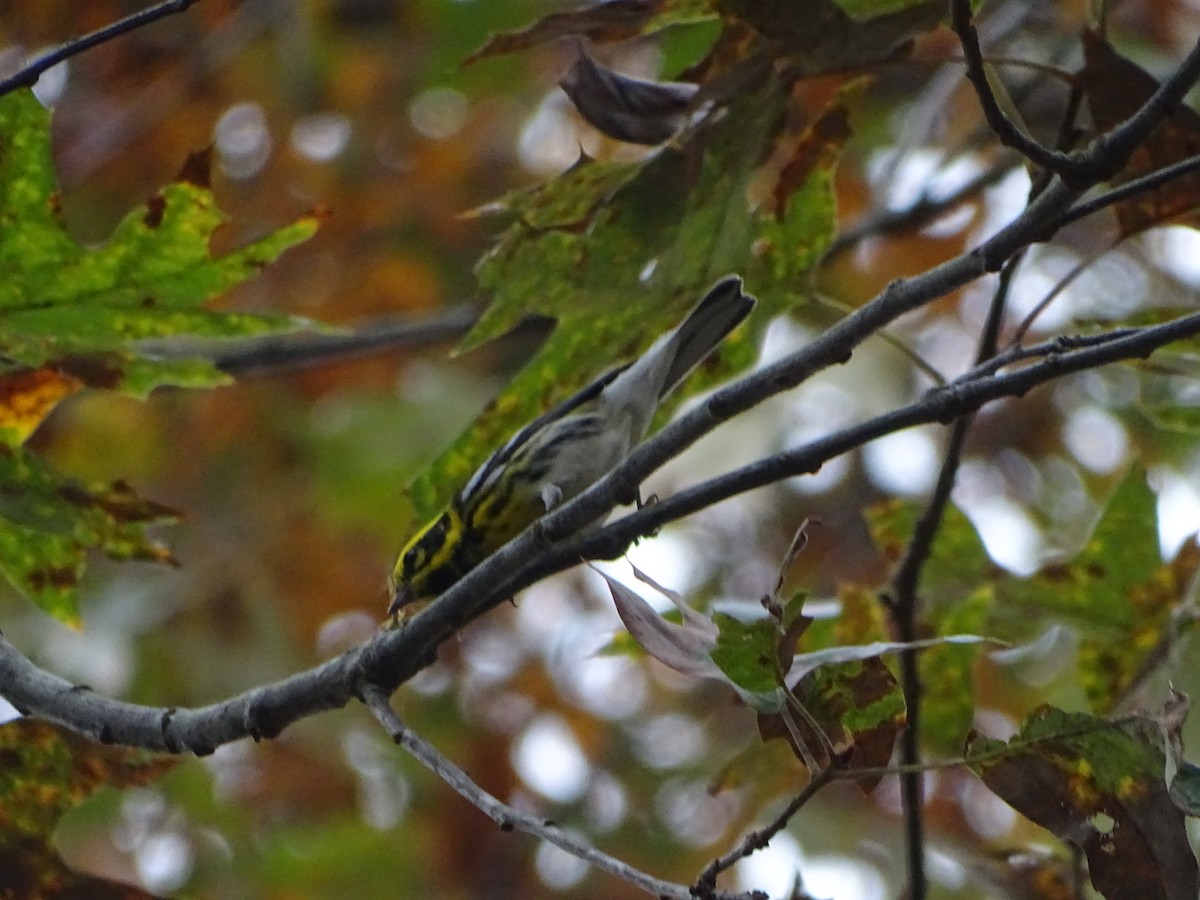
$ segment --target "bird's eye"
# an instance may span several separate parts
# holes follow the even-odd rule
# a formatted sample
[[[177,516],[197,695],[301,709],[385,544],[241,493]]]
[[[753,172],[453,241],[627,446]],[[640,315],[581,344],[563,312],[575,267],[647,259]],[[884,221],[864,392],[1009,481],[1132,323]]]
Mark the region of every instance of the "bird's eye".
[[[420,546],[415,546],[403,555],[402,571],[403,577],[408,578],[418,569],[425,554]]]
[[[408,578],[423,570],[431,559],[435,558],[445,543],[449,522],[447,516],[443,515],[430,524],[414,539],[410,548],[403,556],[402,569],[403,577]]]

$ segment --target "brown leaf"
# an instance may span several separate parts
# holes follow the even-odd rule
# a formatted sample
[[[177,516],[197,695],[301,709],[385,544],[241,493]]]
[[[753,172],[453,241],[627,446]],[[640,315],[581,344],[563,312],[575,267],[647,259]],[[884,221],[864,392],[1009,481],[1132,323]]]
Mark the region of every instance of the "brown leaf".
[[[1097,128],[1106,132],[1136,112],[1160,86],[1158,81],[1142,68],[1122,56],[1092,28],[1082,34],[1085,63],[1076,80],[1084,93]],[[1113,184],[1122,184],[1200,153],[1200,115],[1182,103],[1135,150],[1124,169],[1113,180]],[[1114,209],[1123,235],[1127,236],[1176,218],[1200,206],[1200,171],[1171,180],[1152,191],[1146,191],[1115,205]]]
[[[0,440],[12,447],[23,443],[58,404],[63,399],[81,388],[82,382],[70,375],[54,369],[43,368],[0,375]]]
[[[967,746],[970,763],[991,790],[1026,817],[1082,849],[1087,856],[1092,883],[1107,900],[1194,900],[1200,887],[1196,860],[1189,844],[1184,814],[1173,805],[1163,781],[1163,758],[1157,724],[1140,718],[1114,723],[1081,714],[1068,714],[1050,707],[1041,707],[1031,715],[1019,734],[1007,743],[974,737]]]
[[[886,767],[891,755],[895,740],[906,720],[898,684],[888,668],[879,657],[872,657],[858,662],[825,666],[806,675],[792,690],[794,696],[821,729],[836,751],[852,750],[844,764],[851,769]],[[797,732],[809,749],[821,746],[822,742],[806,721],[795,720],[789,725],[784,718],[789,712],[777,714],[763,714],[758,717],[760,736],[765,740],[780,737],[787,739],[800,759],[804,759],[804,752],[797,744]],[[865,793],[873,790],[881,778],[875,777],[857,782]]]

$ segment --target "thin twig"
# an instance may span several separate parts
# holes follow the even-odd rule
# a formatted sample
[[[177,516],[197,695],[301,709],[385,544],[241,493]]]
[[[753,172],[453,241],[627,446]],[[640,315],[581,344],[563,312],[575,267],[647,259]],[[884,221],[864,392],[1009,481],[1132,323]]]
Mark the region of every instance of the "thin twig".
[[[1200,155],[1190,157],[1173,164],[1133,179],[1113,189],[1081,202],[1062,214],[1055,223],[1055,231],[1064,227],[1104,209],[1111,207],[1135,195],[1152,190],[1170,181],[1200,170]]]
[[[988,125],[1003,144],[1016,150],[1039,166],[1067,178],[1066,173],[1074,171],[1077,161],[1074,156],[1044,147],[1022,131],[1001,109],[987,77],[983,54],[974,22],[969,0],[952,0],[951,7],[952,16],[951,23],[962,47],[967,77],[973,86]]]
[[[967,383],[994,374],[1002,369],[1030,360],[1043,359],[1071,351],[1092,347],[1100,347],[1137,333],[1136,327],[1118,327],[1101,333],[1086,335],[1058,335],[1035,345],[1023,346],[1011,345],[991,358],[974,366],[955,379],[955,383]]]
[[[45,71],[73,56],[170,15],[184,12],[199,0],[164,0],[157,4],[135,13],[85,35],[80,36],[64,43],[29,62],[14,74],[0,81],[0,97],[22,87],[33,87]]]
[[[1068,272],[1054,284],[1042,299],[1038,301],[1017,326],[1010,339],[1010,345],[1019,345],[1033,324],[1049,306],[1063,291],[1099,259],[1114,249],[1115,243],[1087,259],[1081,260]]]
[[[1003,163],[983,170],[951,192],[942,197],[934,197],[926,193],[914,203],[901,210],[885,210],[870,216],[838,234],[831,244],[822,262],[827,263],[840,254],[853,248],[866,239],[922,226],[971,199],[983,190],[997,183],[1013,170],[1011,163]]]
[[[530,834],[556,846],[568,853],[629,883],[654,896],[674,900],[690,900],[691,896],[688,886],[656,878],[596,849],[584,841],[548,821],[521,811],[501,801],[476,784],[466,773],[403,723],[392,709],[386,694],[376,689],[369,688],[363,691],[363,701],[376,720],[396,744],[401,747],[505,831],[517,830]],[[723,893],[711,895],[720,900],[734,900],[752,895],[732,895]]]
[[[969,0],[951,0],[952,25],[961,43],[966,61],[967,76],[975,90],[986,120],[1003,144],[1016,149],[1036,164],[1057,174],[1069,185],[1077,189],[1089,187],[1112,176],[1123,168],[1134,151],[1157,125],[1171,115],[1200,76],[1200,40],[1196,44],[1170,77],[1129,117],[1106,133],[1099,135],[1081,151],[1068,153],[1046,148],[1022,132],[1003,112],[988,81]]]
[[[272,374],[361,358],[373,354],[404,348],[420,347],[457,339],[466,334],[478,318],[477,309],[463,305],[449,308],[433,316],[417,320],[407,317],[384,317],[360,324],[348,333],[312,333],[269,336],[236,342],[227,348],[206,354],[201,344],[198,354],[209,356],[217,367],[228,373],[239,376]],[[194,356],[198,348],[186,345],[169,348],[164,355]]]
[[[838,762],[834,760],[819,770],[776,818],[763,828],[749,833],[738,846],[728,853],[715,859],[703,870],[692,890],[692,895],[700,900],[706,900],[719,896],[715,892],[716,880],[720,874],[756,851],[765,848],[776,835],[785,828],[791,819],[820,789],[833,780],[840,769]]]

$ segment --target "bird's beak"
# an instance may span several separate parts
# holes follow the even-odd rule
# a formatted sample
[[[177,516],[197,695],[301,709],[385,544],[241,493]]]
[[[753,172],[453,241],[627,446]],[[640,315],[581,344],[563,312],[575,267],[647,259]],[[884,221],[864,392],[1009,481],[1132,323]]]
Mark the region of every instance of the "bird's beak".
[[[411,603],[414,599],[411,594],[407,586],[402,585],[396,588],[393,598],[388,608],[387,612],[388,618],[396,618],[402,609]]]

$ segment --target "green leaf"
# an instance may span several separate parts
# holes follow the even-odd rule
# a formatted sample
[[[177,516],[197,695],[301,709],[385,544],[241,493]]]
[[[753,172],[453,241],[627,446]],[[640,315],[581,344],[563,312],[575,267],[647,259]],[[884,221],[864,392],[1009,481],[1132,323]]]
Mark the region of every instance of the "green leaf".
[[[712,617],[719,629],[716,643],[710,651],[711,659],[732,683],[750,696],[746,699],[756,699],[755,707],[761,709],[777,708],[779,701],[777,695],[783,676],[778,667],[777,648],[779,633],[777,623],[772,619],[765,617],[746,622],[718,612]]]
[[[922,739],[941,752],[957,755],[975,718],[974,669],[980,647],[944,641],[919,654],[918,667],[922,693],[921,714]],[[956,604],[945,604],[930,616],[929,625],[940,635],[985,633],[995,596],[995,586],[985,584]]]
[[[125,217],[101,246],[89,249],[78,245],[61,223],[49,142],[49,114],[27,90],[0,97],[0,262],[6,274],[0,286],[0,346],[9,369],[50,367],[67,371],[87,384],[144,395],[159,384],[211,384],[218,380],[218,372],[193,360],[184,367],[174,360],[162,361],[138,347],[137,341],[175,336],[239,337],[301,327],[302,321],[284,317],[217,313],[200,306],[249,278],[286,249],[313,235],[318,217],[308,216],[248,246],[214,259],[208,244],[213,231],[226,220],[207,185],[208,155],[193,157],[180,179]]]
[[[749,326],[723,342],[719,362],[711,362],[687,384],[688,391],[713,382],[753,359],[754,338],[774,315],[795,305],[804,274],[829,243],[834,225],[831,179],[840,141],[828,141],[807,170],[784,173],[762,167],[779,142],[799,143],[803,136],[781,135],[788,92],[772,77],[748,91],[712,125],[695,133],[685,147],[665,147],[641,163],[616,165],[583,160],[559,178],[530,192],[509,196],[495,206],[511,220],[477,270],[481,285],[492,292],[493,302],[463,346],[469,348],[503,333],[531,314],[556,318],[558,327],[536,356],[474,425],[412,485],[413,506],[420,517],[432,514],[495,447],[524,422],[605,370],[640,353],[655,337],[674,326],[716,279],[735,270],[747,273],[747,287],[761,300]],[[777,184],[776,209],[749,199],[764,181]],[[755,263],[752,249],[773,246]],[[841,111],[841,96],[831,106]]]
[[[948,505],[945,510],[927,562],[923,570],[922,589],[933,593],[935,600],[956,602],[997,569],[990,560],[975,528],[970,521],[956,506]],[[869,509],[865,515],[874,541],[889,564],[898,564],[906,551],[923,508],[910,502],[892,501]]]
[[[216,312],[203,305],[251,276],[289,247],[313,235],[318,219],[311,215],[232,253],[213,258],[208,241],[224,219],[208,186],[208,154],[191,158],[179,179],[126,216],[102,245],[85,249],[72,238],[62,223],[50,149],[50,115],[27,90],[0,97],[0,263],[5,273],[0,285],[0,529],[0,572],[48,613],[68,623],[78,624],[75,592],[88,550],[100,550],[115,559],[171,560],[168,551],[147,536],[144,526],[173,517],[168,509],[140,499],[125,483],[86,488],[51,472],[20,446],[60,399],[84,385],[144,396],[160,385],[208,386],[229,380],[204,357],[198,338],[235,338],[300,327],[302,321],[285,317]],[[195,355],[161,358],[149,342],[191,337]]]
[[[146,534],[146,525],[174,519],[174,511],[140,498],[124,483],[88,488],[50,472],[38,458],[22,447],[0,449],[0,545],[0,572],[47,613],[73,626],[79,621],[75,592],[88,550],[99,550],[116,560],[137,559],[172,562],[169,552]]]
[[[1047,568],[1025,581],[1008,581],[1002,588],[1003,604],[1026,610],[1031,607],[1063,616],[1077,625],[1084,637],[1079,653],[1079,671],[1086,693],[1096,709],[1105,710],[1118,700],[1165,629],[1191,578],[1200,568],[1200,555],[1193,544],[1186,545],[1174,562],[1165,565],[1160,561],[1156,516],[1156,499],[1140,470],[1132,470],[1120,483],[1081,553],[1065,563]]]

